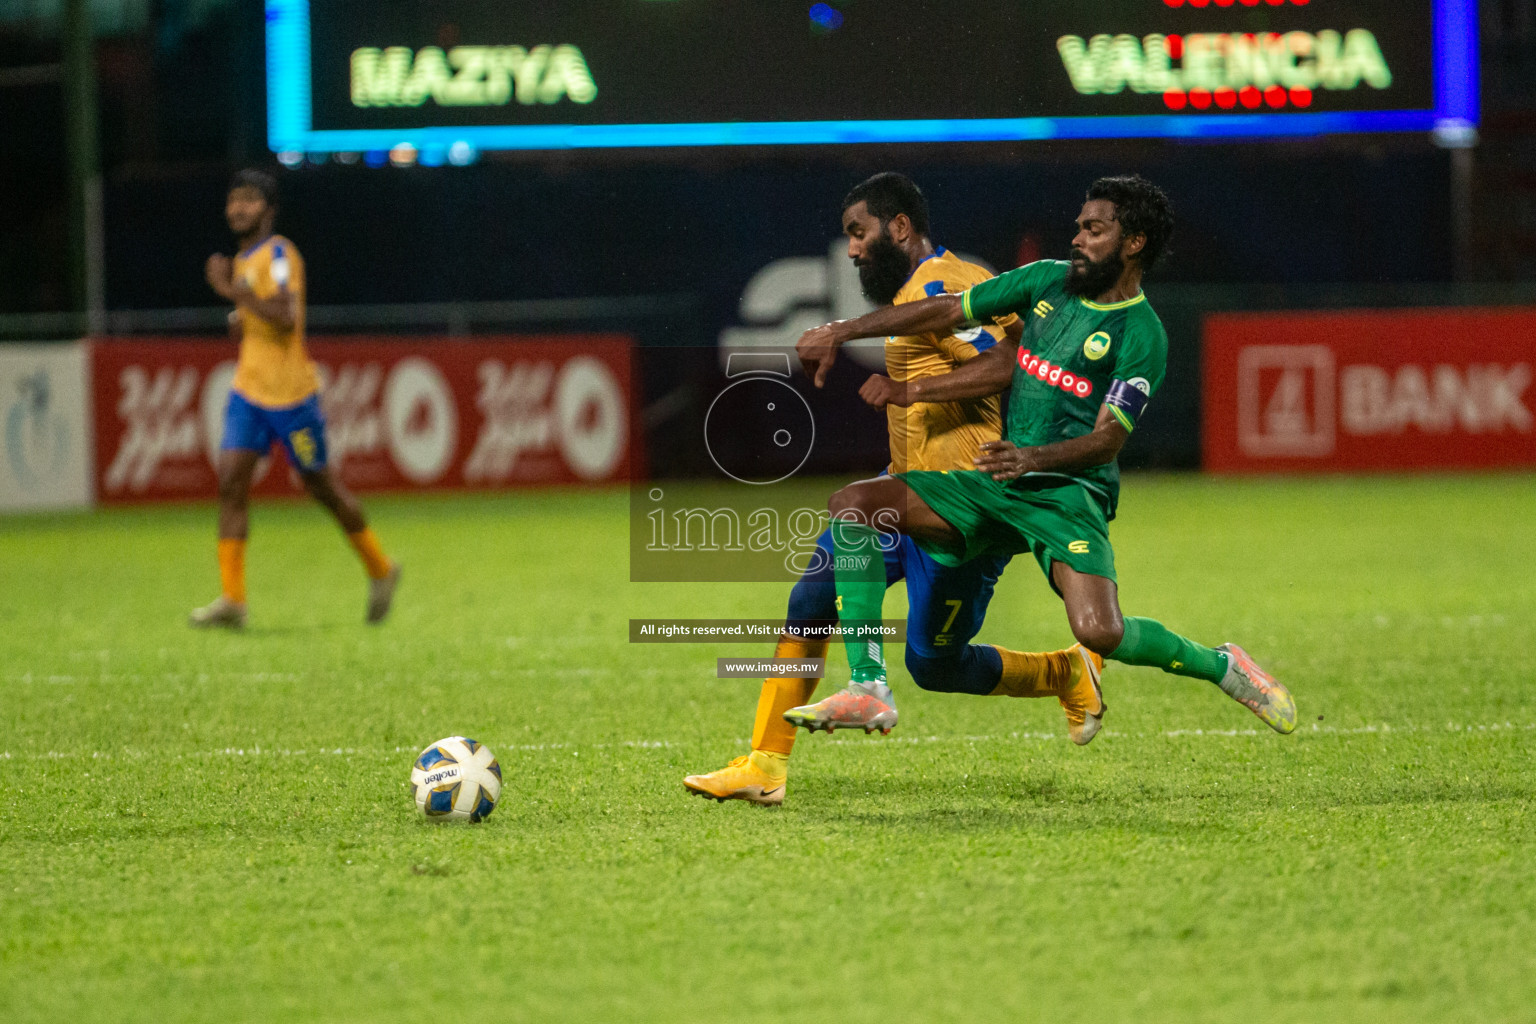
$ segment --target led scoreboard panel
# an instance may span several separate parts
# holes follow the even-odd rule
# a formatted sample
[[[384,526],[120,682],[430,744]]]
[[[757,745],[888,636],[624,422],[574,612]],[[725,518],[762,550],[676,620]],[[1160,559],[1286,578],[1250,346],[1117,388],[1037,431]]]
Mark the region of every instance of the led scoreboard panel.
[[[269,136],[275,151],[360,151],[395,147],[504,149],[1124,137],[1232,137],[1470,128],[1477,119],[1476,0],[845,0],[809,4],[801,0],[399,0],[267,0]]]

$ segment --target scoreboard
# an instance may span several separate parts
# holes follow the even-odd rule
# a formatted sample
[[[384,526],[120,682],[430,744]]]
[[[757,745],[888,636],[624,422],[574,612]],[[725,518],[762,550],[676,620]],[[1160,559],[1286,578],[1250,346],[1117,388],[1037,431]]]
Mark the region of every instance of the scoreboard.
[[[372,151],[408,145],[425,152],[460,145],[484,150],[1141,137],[1266,137],[1349,132],[1467,130],[1477,123],[1477,0],[803,0],[322,0],[266,0],[269,143],[275,151]]]

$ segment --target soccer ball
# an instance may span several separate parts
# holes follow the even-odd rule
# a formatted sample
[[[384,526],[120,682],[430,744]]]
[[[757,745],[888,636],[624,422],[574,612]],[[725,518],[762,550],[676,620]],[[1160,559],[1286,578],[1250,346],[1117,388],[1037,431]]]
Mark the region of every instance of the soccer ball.
[[[502,781],[500,768],[492,750],[472,739],[455,736],[440,740],[424,749],[414,763],[411,774],[411,784],[417,808],[427,819],[435,821],[466,820],[477,823],[490,815],[500,796]]]

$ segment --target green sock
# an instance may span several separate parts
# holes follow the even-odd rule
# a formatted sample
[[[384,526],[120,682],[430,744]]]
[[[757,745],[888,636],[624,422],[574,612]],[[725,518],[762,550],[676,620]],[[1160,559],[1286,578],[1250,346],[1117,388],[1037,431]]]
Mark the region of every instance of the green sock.
[[[1173,674],[1200,678],[1218,684],[1227,671],[1228,659],[1223,653],[1201,645],[1172,632],[1159,622],[1147,618],[1127,617],[1124,621],[1124,634],[1120,644],[1108,658],[1127,664],[1156,667]]]
[[[853,682],[885,682],[885,667],[882,642],[878,633],[870,634],[868,628],[880,626],[886,582],[883,554],[879,545],[879,533],[868,525],[834,518],[831,525],[838,610],[841,624],[857,631],[844,637]]]

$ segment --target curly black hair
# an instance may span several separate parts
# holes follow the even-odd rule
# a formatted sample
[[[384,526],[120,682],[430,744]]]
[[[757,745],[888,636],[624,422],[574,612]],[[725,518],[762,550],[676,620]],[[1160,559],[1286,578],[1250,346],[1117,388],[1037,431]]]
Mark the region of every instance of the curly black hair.
[[[269,207],[277,207],[278,187],[277,179],[267,171],[256,168],[246,168],[238,171],[231,179],[227,192],[232,192],[238,188],[251,188],[260,193]]]
[[[927,202],[921,191],[911,178],[897,172],[883,172],[874,175],[854,187],[843,200],[842,211],[864,201],[868,211],[884,225],[900,214],[906,213],[918,235],[927,235],[929,231],[929,212]]]
[[[1146,237],[1145,245],[1136,257],[1143,269],[1150,269],[1166,252],[1174,230],[1174,216],[1171,202],[1162,190],[1138,174],[1100,178],[1091,185],[1087,193],[1087,200],[1107,200],[1115,206],[1117,218],[1126,237],[1141,233]]]

